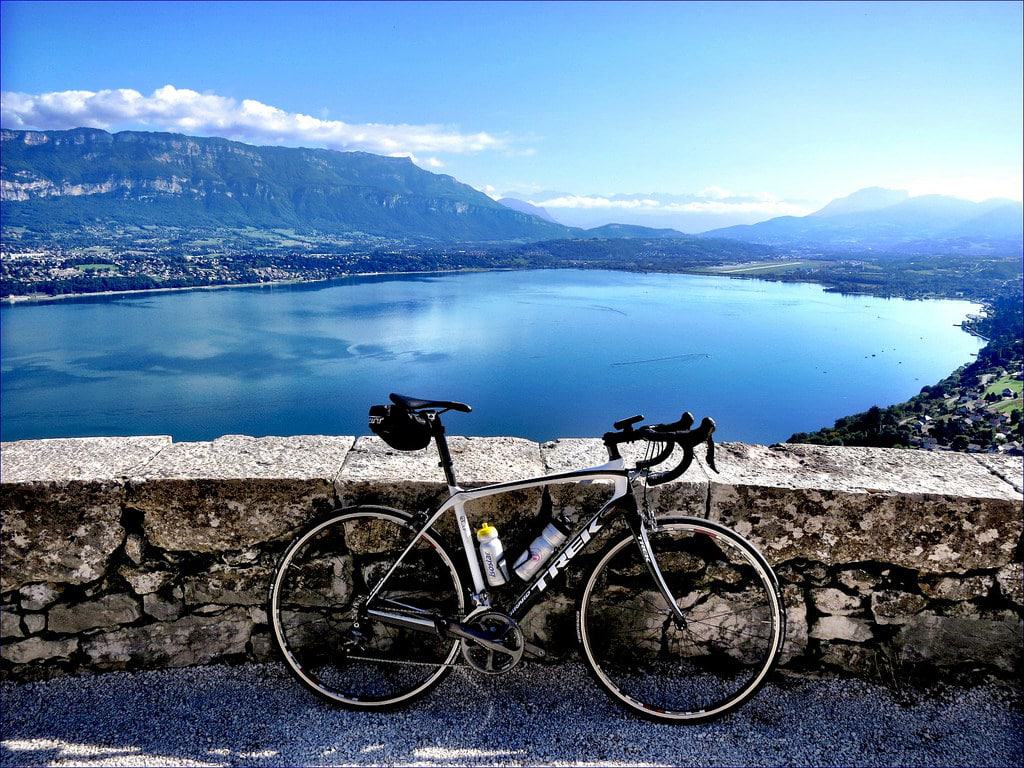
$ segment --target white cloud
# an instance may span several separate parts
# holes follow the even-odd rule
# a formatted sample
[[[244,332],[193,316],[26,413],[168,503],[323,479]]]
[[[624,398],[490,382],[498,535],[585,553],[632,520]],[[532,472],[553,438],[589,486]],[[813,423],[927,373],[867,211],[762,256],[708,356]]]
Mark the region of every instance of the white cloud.
[[[701,190],[698,194],[699,196],[714,199],[722,199],[732,197],[733,193],[721,187],[713,185]]]
[[[408,158],[413,163],[423,168],[440,168],[444,167],[444,163],[436,157],[421,158],[412,153],[399,151],[395,152],[387,153],[387,156],[392,157]]]
[[[596,196],[566,195],[542,201],[529,201],[532,205],[550,208],[589,209],[614,209],[633,210],[639,208],[657,208],[659,204],[658,200],[648,199],[613,199]]]
[[[718,214],[756,214],[770,216],[802,216],[810,213],[814,209],[801,205],[778,200],[756,201],[738,201],[711,200],[686,203],[671,203],[659,209],[668,212],[680,212]]]
[[[116,89],[96,91],[67,91],[38,94],[7,92],[0,93],[0,124],[11,129],[64,129],[76,127],[93,127],[111,130],[138,126],[156,129],[217,136],[259,143],[312,145],[344,150],[362,150],[384,154],[410,156],[415,152],[461,154],[508,148],[509,140],[484,132],[464,133],[448,126],[368,123],[354,124],[286,111],[251,99],[238,99],[166,85],[146,96],[132,89]],[[424,161],[427,166],[436,168],[444,165],[435,156]]]
[[[763,215],[767,217],[787,215],[802,216],[814,210],[804,205],[779,200],[767,194],[739,196],[717,187],[710,187],[696,194],[688,196],[695,199],[684,201],[662,200],[651,197],[616,196],[610,197],[597,196],[565,195],[543,200],[529,200],[531,204],[549,209],[618,210],[653,213],[695,213],[715,215],[746,214]]]

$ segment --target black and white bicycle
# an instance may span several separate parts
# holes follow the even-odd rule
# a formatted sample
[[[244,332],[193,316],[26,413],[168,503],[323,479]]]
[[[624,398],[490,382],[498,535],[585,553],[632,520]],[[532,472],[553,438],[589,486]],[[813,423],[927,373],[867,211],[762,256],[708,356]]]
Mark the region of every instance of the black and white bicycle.
[[[583,579],[577,610],[577,635],[581,654],[598,684],[620,703],[651,720],[699,723],[722,715],[746,702],[764,683],[779,657],[785,634],[785,614],[778,582],[767,561],[752,544],[726,527],[704,519],[679,515],[655,517],[634,493],[633,480],[651,487],[678,478],[690,467],[696,446],[707,444],[708,462],[714,469],[714,422],[706,417],[696,428],[688,412],[676,423],[638,427],[640,416],[618,422],[603,437],[609,461],[599,466],[468,489],[458,486],[440,415],[447,411],[470,412],[466,404],[390,395],[392,405],[372,407],[369,426],[395,449],[418,450],[435,441],[449,490],[448,498],[435,510],[416,514],[369,504],[340,509],[300,533],[285,551],[271,584],[269,612],[275,637],[291,672],[313,692],[336,704],[356,709],[388,709],[425,695],[457,664],[491,674],[509,672],[525,657],[544,657],[544,651],[526,639],[519,623],[550,585],[594,539],[606,540],[617,518],[625,521]],[[603,480],[612,482],[612,498],[595,514],[579,523],[527,582],[512,574],[507,585],[488,590],[465,508],[468,502],[516,490]],[[454,512],[462,545],[458,549],[443,541],[434,524],[448,511]],[[646,458],[627,468],[618,446],[646,442]],[[651,471],[681,448],[682,460],[668,471]]]

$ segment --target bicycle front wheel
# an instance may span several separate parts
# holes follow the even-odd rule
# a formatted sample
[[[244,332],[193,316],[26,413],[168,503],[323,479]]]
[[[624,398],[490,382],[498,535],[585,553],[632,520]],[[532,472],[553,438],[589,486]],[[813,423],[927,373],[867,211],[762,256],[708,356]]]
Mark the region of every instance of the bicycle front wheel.
[[[677,617],[653,579],[631,534],[611,545],[585,583],[577,615],[578,634],[584,658],[598,683],[619,703],[650,719],[674,722],[701,722],[723,715],[749,699],[766,680],[777,659],[784,640],[785,616],[777,581],[766,561],[748,541],[721,525],[692,518],[660,519],[657,532],[648,533],[653,555],[684,618]]]
[[[269,610],[275,639],[291,672],[312,691],[335,704],[358,709],[384,709],[409,702],[433,689],[449,670],[459,649],[458,642],[433,633],[386,624],[368,617],[363,606],[370,591],[382,579],[418,532],[407,514],[381,507],[358,507],[310,526],[291,543],[281,560],[271,588]],[[450,554],[431,531],[425,533],[387,580],[373,603],[389,612],[414,616],[463,616],[464,610],[463,588]]]

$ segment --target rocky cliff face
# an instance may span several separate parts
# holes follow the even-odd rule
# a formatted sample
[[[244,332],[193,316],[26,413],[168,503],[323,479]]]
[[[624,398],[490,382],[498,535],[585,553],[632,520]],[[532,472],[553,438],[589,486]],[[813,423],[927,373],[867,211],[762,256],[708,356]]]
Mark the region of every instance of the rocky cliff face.
[[[572,230],[529,214],[510,209],[449,176],[425,172],[406,158],[382,157],[366,153],[279,147],[256,147],[217,138],[201,138],[165,133],[127,132],[112,134],[92,128],[67,131],[1,131],[3,163],[0,169],[0,197],[6,224],[48,228],[76,225],[90,219],[127,225],[210,226],[310,229],[401,238],[431,238],[445,240],[536,240],[569,236]]]

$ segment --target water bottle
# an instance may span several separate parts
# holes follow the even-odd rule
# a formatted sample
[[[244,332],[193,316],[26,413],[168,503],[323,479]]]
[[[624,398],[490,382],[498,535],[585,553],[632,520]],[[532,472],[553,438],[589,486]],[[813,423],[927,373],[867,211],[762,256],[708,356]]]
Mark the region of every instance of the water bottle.
[[[537,572],[554,553],[561,544],[565,542],[568,533],[553,519],[545,527],[529,547],[514,563],[514,571],[522,580],[527,581],[534,576]]]
[[[476,535],[479,543],[479,550],[484,569],[485,577],[489,585],[493,587],[502,585],[508,580],[507,567],[503,559],[503,548],[496,528],[486,522],[477,531]]]

